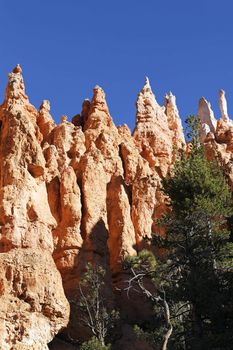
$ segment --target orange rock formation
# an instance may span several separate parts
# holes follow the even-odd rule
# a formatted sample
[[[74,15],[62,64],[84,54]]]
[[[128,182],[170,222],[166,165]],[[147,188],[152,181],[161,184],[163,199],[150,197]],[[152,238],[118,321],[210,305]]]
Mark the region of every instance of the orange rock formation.
[[[42,350],[47,349],[47,345],[58,331],[67,325],[69,318],[69,305],[65,296],[60,275],[56,268],[52,255],[54,248],[54,244],[52,231],[56,228],[56,221],[50,210],[46,185],[47,170],[46,163],[41,145],[43,138],[37,123],[37,117],[41,120],[42,108],[39,113],[30,103],[25,93],[23,80],[20,66],[18,66],[10,73],[4,102],[0,107],[0,123],[1,127],[0,136],[0,223],[1,227],[0,236],[0,324],[0,348],[6,350],[27,349]]]
[[[161,190],[161,179],[168,174],[175,160],[175,151],[185,147],[185,142],[175,98],[171,93],[165,96],[164,107],[158,104],[147,79],[137,99],[136,126],[132,134],[126,125],[116,127],[108,110],[104,91],[99,86],[95,86],[92,101],[84,100],[81,113],[75,116],[70,123],[64,115],[56,126],[50,114],[50,103],[44,100],[38,112],[30,103],[25,91],[21,69],[18,64],[10,75],[4,101],[0,108],[0,226],[0,318],[0,348],[6,350],[26,349],[45,350],[55,334],[67,326],[69,319],[69,305],[68,301],[76,292],[79,279],[87,261],[95,261],[105,265],[109,280],[119,278],[122,259],[128,255],[136,255],[143,245],[144,238],[150,238],[155,227],[154,222],[166,209],[164,196]],[[212,158],[217,155],[226,168],[233,183],[232,151],[233,147],[233,125],[228,116],[224,90],[219,95],[222,117],[219,121],[215,119],[209,103],[203,97],[200,101],[198,112],[202,123],[201,132],[207,155]]]

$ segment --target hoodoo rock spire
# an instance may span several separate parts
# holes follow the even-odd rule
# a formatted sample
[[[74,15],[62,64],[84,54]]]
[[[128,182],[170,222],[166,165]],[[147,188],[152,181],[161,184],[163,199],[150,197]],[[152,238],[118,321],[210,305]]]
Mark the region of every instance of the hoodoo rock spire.
[[[208,133],[209,132],[215,133],[217,124],[217,120],[215,119],[213,111],[212,111],[210,102],[209,102],[203,97],[201,97],[199,101],[198,110],[198,117],[199,115],[201,125],[200,126],[201,139],[204,140],[206,136]]]
[[[4,102],[0,107],[0,269],[0,349],[9,350],[29,346],[33,349],[48,349],[47,345],[59,331],[69,325],[69,333],[74,339],[77,333],[77,323],[69,318],[69,304],[66,298],[72,300],[77,291],[77,287],[87,262],[92,261],[106,268],[106,295],[110,302],[125,303],[124,295],[117,294],[124,272],[121,264],[126,256],[135,255],[147,245],[154,232],[160,232],[155,222],[167,211],[167,201],[161,189],[161,180],[171,172],[178,152],[187,149],[175,96],[171,93],[166,94],[163,106],[157,102],[147,76],[136,101],[136,125],[132,135],[127,125],[115,126],[106,101],[105,93],[101,87],[94,86],[92,100],[85,99],[80,112],[70,121],[65,117],[56,125],[50,113],[50,102],[44,99],[38,111],[30,102],[25,92],[21,66],[17,65],[9,76]],[[204,147],[209,158],[218,156],[227,171],[229,178],[233,184],[233,128],[228,114],[225,93],[221,90],[219,96],[222,117],[217,121],[207,99],[200,98],[198,112],[201,123],[201,134]],[[144,311],[134,307],[127,299],[127,306],[134,319],[140,318]]]
[[[225,91],[221,89],[219,91],[219,104],[221,112],[221,117],[224,121],[228,122],[229,120],[229,118],[227,108],[227,101],[225,95]]]

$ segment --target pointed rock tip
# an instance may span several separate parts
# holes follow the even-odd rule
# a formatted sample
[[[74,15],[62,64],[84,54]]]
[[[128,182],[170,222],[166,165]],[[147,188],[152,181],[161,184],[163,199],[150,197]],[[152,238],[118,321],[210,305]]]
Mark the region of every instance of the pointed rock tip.
[[[169,99],[176,96],[174,95],[173,95],[171,91],[167,93],[166,93],[164,97],[165,99]]]
[[[22,69],[20,65],[21,64],[17,64],[13,70],[12,72],[15,73],[20,73],[21,74],[22,73]]]
[[[150,84],[150,82],[148,76],[145,76],[145,84]]]
[[[204,96],[201,96],[199,100],[199,103],[205,102],[203,103],[208,103],[208,102]]]
[[[83,100],[82,107],[86,106],[90,106],[90,102],[91,103],[89,99],[87,98],[86,98]]]
[[[94,90],[103,90],[99,85],[95,85]]]
[[[68,119],[67,115],[62,115],[61,118],[61,123],[63,123],[67,121]]]
[[[146,87],[151,88],[150,83],[150,81],[148,77],[146,76],[145,75],[145,80],[144,87]]]
[[[149,79],[146,75],[145,77],[145,81],[143,86],[140,92],[140,93],[144,94],[146,92],[152,92],[152,90]]]
[[[40,110],[43,108],[48,109],[46,110],[50,111],[50,101],[48,100],[43,100],[40,106]]]
[[[96,98],[98,96],[103,96],[101,97],[105,98],[105,93],[103,89],[98,85],[95,85],[94,89],[93,90],[94,96],[93,94],[92,102],[94,97]]]
[[[198,107],[198,108],[202,109],[205,108],[203,109],[207,108],[210,112],[214,113],[213,112],[211,108],[211,103],[207,100],[206,99],[206,98],[202,96],[199,100]]]

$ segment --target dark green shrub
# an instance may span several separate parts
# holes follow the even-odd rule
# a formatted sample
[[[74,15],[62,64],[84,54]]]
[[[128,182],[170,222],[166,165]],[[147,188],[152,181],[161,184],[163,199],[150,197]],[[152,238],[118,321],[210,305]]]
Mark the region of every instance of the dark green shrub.
[[[87,341],[85,342],[81,345],[80,350],[110,350],[110,345],[102,345],[100,341],[96,338],[94,337]]]

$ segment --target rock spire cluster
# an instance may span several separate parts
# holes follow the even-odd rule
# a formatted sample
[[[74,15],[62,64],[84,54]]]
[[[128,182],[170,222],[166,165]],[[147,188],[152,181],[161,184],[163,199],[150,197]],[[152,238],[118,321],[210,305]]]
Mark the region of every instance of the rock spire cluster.
[[[166,201],[161,190],[161,181],[170,171],[175,161],[177,150],[185,149],[186,145],[175,97],[172,93],[166,94],[163,107],[159,105],[152,91],[148,77],[137,98],[136,126],[132,134],[127,126],[115,126],[109,111],[103,89],[98,86],[94,87],[92,100],[85,99],[82,105],[82,111],[69,122],[66,116],[62,116],[60,124],[56,125],[50,113],[50,104],[48,100],[43,101],[38,111],[30,102],[25,92],[21,66],[17,65],[9,77],[4,100],[0,108],[0,275],[0,348],[7,350],[44,350],[57,333],[66,327],[69,321],[69,302],[76,292],[79,280],[88,261],[94,261],[106,267],[109,288],[120,281],[122,260],[128,255],[136,255],[143,247],[145,238],[150,238],[156,229],[155,221],[166,211]],[[201,97],[198,112],[201,122],[201,131],[202,139],[209,157],[215,157],[217,151],[233,182],[233,171],[231,167],[233,131],[232,123],[228,116],[224,90],[220,90],[219,99],[222,116],[217,122],[211,109],[210,103]],[[70,332],[75,331],[75,326],[70,322]],[[113,290],[109,290],[109,295],[113,295]]]
[[[218,119],[216,119],[212,110],[209,102],[202,97],[199,101],[198,114],[200,121],[200,130],[201,138],[203,143],[207,158],[212,159],[217,159],[223,168],[229,179],[229,183],[233,190],[233,153],[232,155],[233,147],[233,121],[229,118],[227,108],[227,103],[224,90],[219,90],[219,105],[221,113],[221,117]]]

